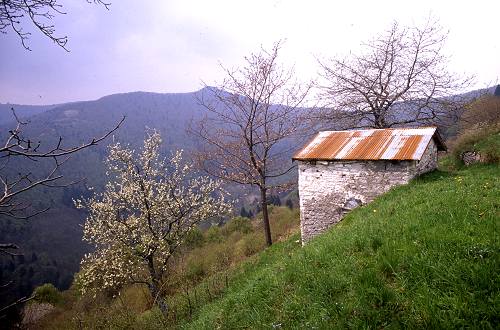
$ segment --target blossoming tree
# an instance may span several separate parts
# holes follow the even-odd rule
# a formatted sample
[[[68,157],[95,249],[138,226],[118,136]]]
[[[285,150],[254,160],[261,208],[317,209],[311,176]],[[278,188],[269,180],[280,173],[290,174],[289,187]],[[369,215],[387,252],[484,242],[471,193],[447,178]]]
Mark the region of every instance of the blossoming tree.
[[[203,220],[223,214],[229,211],[230,206],[227,200],[227,194],[221,187],[219,182],[203,176],[192,176],[192,166],[181,163],[181,152],[176,152],[169,161],[159,157],[161,138],[159,134],[153,131],[148,133],[141,155],[119,144],[112,145],[107,161],[109,182],[102,194],[96,194],[88,200],[77,200],[76,205],[81,208],[87,208],[89,212],[84,229],[84,239],[95,246],[95,251],[84,256],[79,278],[83,292],[95,292],[104,289],[116,289],[125,284],[136,283],[145,284],[149,289],[154,301],[165,315],[169,309],[162,296],[162,281],[168,274],[169,261],[175,251],[182,243],[189,230]]]

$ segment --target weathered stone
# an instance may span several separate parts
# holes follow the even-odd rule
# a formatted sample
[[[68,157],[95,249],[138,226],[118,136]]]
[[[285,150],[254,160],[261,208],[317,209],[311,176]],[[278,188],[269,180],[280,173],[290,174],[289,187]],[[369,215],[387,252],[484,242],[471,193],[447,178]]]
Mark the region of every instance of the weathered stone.
[[[352,197],[348,199],[347,200],[342,208],[345,211],[350,211],[357,207],[362,205],[362,201],[359,199]]]
[[[357,206],[371,202],[376,197],[395,186],[408,183],[410,179],[427,172],[434,170],[437,166],[437,146],[432,139],[419,161],[389,161],[385,160],[369,161],[348,161],[312,162],[300,161],[299,166],[299,185],[301,228],[301,236],[304,243],[341,220],[344,214]]]
[[[461,158],[465,166],[470,166],[470,165],[482,162],[482,158],[481,154],[474,151],[467,151],[462,153]]]

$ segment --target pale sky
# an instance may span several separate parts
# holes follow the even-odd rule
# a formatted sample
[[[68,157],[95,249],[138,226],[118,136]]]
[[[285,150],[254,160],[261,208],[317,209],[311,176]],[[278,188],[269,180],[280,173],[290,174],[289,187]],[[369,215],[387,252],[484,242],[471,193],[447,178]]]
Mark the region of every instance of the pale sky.
[[[33,51],[24,51],[17,36],[9,30],[7,35],[0,34],[0,103],[47,104],[94,99],[114,93],[136,91],[163,92],[186,92],[198,90],[204,82],[214,84],[223,78],[219,63],[231,68],[243,64],[243,56],[259,50],[261,45],[268,48],[277,40],[286,39],[280,56],[285,65],[294,65],[298,79],[305,81],[317,78],[319,71],[316,58],[326,58],[355,52],[359,45],[387,29],[393,20],[406,24],[422,24],[430,15],[439,19],[442,26],[450,32],[444,51],[451,56],[449,71],[477,76],[474,87],[480,88],[499,83],[500,73],[500,41],[498,23],[500,12],[500,1],[441,1],[437,0],[405,1],[315,1],[255,0],[251,1],[229,0],[156,0],[113,0],[109,11],[100,6],[87,4],[85,0],[59,0],[67,14],[55,18],[56,35],[68,35],[69,54],[36,31],[28,42]]]

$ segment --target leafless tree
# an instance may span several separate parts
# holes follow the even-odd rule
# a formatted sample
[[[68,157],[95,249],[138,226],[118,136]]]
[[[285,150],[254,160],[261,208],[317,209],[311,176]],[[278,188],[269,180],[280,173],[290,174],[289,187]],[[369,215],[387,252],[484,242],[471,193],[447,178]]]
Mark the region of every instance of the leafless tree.
[[[437,20],[431,18],[421,27],[404,27],[395,22],[385,33],[362,45],[364,49],[361,53],[344,58],[335,58],[319,62],[325,82],[320,87],[322,91],[321,96],[326,105],[320,116],[323,120],[342,120],[346,126],[383,128],[411,123],[432,121],[438,116],[462,106],[462,100],[452,96],[470,86],[471,78],[464,78],[447,70],[448,59],[442,52],[448,33],[442,29]]]
[[[63,138],[59,137],[58,142],[51,146],[45,145],[41,142],[34,141],[29,137],[24,134],[23,129],[28,123],[20,120],[12,109],[16,121],[15,128],[9,131],[5,137],[5,141],[0,147],[0,216],[5,216],[20,219],[25,219],[41,213],[48,209],[33,210],[30,202],[22,198],[23,194],[38,187],[64,187],[76,182],[69,182],[64,179],[60,171],[62,165],[67,162],[72,155],[82,150],[96,145],[105,139],[118,129],[123,122],[124,118],[119,121],[116,126],[99,137],[90,139],[88,142],[75,146],[66,147],[63,143]],[[48,161],[52,163],[50,170],[44,174],[29,172],[24,172],[21,170],[14,175],[11,171],[7,171],[9,164],[15,159],[20,159],[24,162],[33,162]],[[19,248],[16,244],[9,243],[0,243],[0,253],[15,255],[11,250]]]
[[[23,46],[26,50],[30,50],[27,41],[32,33],[26,32],[22,25],[26,22],[30,23],[43,34],[59,46],[66,50],[66,45],[68,40],[68,36],[57,36],[55,33],[55,27],[50,21],[57,15],[64,14],[62,5],[56,0],[0,0],[0,33],[6,33],[10,29],[18,35]],[[84,0],[89,3],[93,3],[103,5],[107,10],[111,4],[100,0]]]
[[[205,142],[197,157],[201,166],[207,173],[230,182],[258,187],[260,191],[263,218],[266,241],[269,246],[272,242],[267,205],[267,194],[269,189],[282,186],[284,182],[279,182],[278,178],[292,170],[290,159],[290,143],[286,144],[303,126],[300,116],[302,110],[301,106],[311,86],[303,87],[294,79],[293,70],[286,69],[277,62],[281,42],[276,42],[270,51],[262,50],[245,58],[246,63],[243,67],[233,70],[222,67],[227,77],[218,87],[207,87],[208,93],[203,93],[200,97],[200,103],[208,110],[206,115],[192,131]]]

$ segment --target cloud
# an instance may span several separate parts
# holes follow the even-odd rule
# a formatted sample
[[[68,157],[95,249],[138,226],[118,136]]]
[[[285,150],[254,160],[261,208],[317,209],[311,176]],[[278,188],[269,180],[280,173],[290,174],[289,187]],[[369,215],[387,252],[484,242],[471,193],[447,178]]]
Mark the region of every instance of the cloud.
[[[496,15],[500,10],[500,4],[495,1],[485,1],[481,7],[451,2],[439,2],[427,0],[412,4],[392,0],[387,2],[359,1],[342,2],[313,0],[307,2],[291,0],[272,1],[266,0],[244,1],[225,0],[211,1],[192,0],[146,1],[141,2],[129,0],[114,1],[109,11],[100,6],[89,4],[82,0],[63,3],[68,14],[58,17],[55,22],[57,31],[69,37],[70,54],[63,51],[36,32],[30,40],[34,52],[26,52],[13,34],[0,35],[1,48],[0,57],[0,87],[2,91],[0,102],[47,103],[96,98],[110,93],[140,90],[163,92],[177,92],[194,90],[200,87],[200,79],[212,84],[222,78],[218,62],[232,68],[242,63],[245,55],[258,50],[260,46],[270,47],[275,40],[286,39],[280,58],[288,65],[294,65],[301,80],[307,80],[316,77],[318,67],[314,56],[328,57],[355,51],[360,44],[385,29],[394,18],[405,24],[419,23],[432,12],[450,31],[449,45],[445,50],[453,55],[451,70],[462,72],[477,72],[482,80],[494,80],[500,71],[498,56],[500,40],[489,36],[495,30]],[[43,94],[43,101],[37,96]]]

